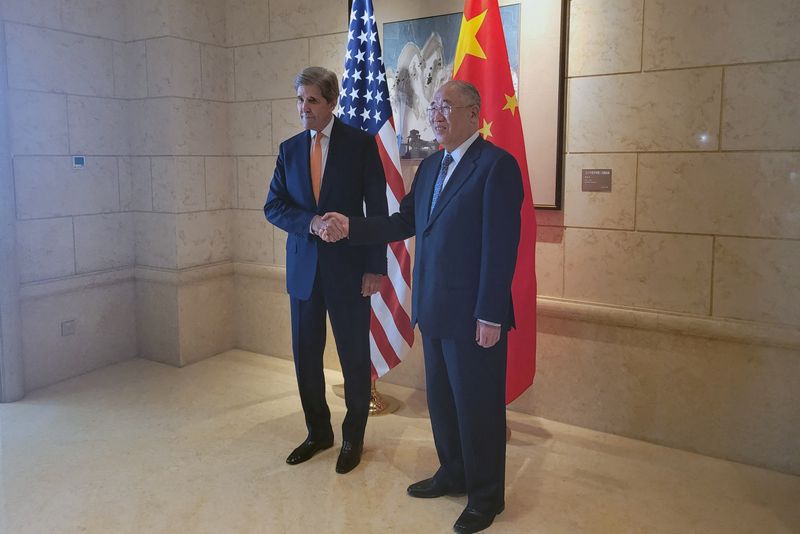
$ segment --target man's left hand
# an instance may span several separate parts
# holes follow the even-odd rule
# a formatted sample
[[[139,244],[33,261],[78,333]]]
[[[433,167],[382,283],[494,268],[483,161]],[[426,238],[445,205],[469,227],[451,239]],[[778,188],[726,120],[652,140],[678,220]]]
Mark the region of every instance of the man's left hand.
[[[372,273],[365,273],[362,278],[362,296],[367,297],[372,295],[378,292],[384,275]]]
[[[501,332],[501,326],[496,326],[477,321],[476,332],[476,341],[478,345],[484,348],[489,348],[495,345],[499,341]]]

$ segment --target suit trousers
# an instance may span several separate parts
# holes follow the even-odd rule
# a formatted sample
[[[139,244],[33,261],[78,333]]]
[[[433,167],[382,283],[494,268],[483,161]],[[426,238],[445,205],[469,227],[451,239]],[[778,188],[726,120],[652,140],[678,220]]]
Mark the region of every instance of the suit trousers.
[[[449,487],[466,488],[469,506],[485,513],[496,513],[504,507],[504,496],[506,441],[505,385],[506,367],[507,333],[503,333],[497,344],[490,348],[482,348],[473,340],[436,339],[423,335],[427,398],[434,440],[441,467],[434,476]]]
[[[342,427],[342,439],[355,443],[362,443],[369,411],[371,376],[370,347],[369,342],[370,300],[357,293],[353,295],[343,295],[332,279],[326,285],[318,267],[310,298],[304,301],[290,296],[293,352],[299,391],[309,437],[316,440],[325,440],[332,436],[330,411],[325,398],[325,382],[323,370],[323,355],[326,342],[326,311],[329,316],[345,382],[345,399],[347,410]]]

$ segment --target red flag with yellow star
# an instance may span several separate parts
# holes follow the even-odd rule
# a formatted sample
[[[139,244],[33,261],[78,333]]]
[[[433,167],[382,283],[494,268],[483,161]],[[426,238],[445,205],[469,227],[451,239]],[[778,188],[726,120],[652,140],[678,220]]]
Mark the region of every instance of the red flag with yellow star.
[[[481,95],[480,131],[483,137],[508,151],[516,158],[522,172],[524,191],[524,200],[521,212],[521,235],[512,289],[516,328],[509,333],[506,397],[506,403],[510,403],[525,391],[532,383],[535,372],[536,332],[536,282],[535,267],[536,221],[517,97],[512,81],[506,44],[497,0],[466,0],[455,57],[453,79],[466,81],[475,85]]]

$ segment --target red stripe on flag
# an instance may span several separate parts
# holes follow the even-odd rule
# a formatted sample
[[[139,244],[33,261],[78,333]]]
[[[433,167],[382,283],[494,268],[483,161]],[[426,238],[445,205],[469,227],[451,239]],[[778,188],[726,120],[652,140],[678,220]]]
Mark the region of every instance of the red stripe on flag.
[[[403,241],[389,243],[389,246],[392,250],[395,256],[405,282],[408,287],[411,287],[410,264],[410,254]]]
[[[405,188],[402,176],[384,146],[380,136],[375,137],[386,178],[387,183],[398,203],[402,200],[405,195]]]
[[[380,286],[380,292],[383,299],[393,318],[394,323],[397,329],[409,346],[413,346],[414,336],[409,315],[400,302],[396,293],[395,288],[388,277],[383,280]]]
[[[384,329],[373,310],[370,310],[371,315],[370,330],[377,346],[380,352],[390,369],[397,365],[401,360],[397,355],[388,339],[388,338]]]

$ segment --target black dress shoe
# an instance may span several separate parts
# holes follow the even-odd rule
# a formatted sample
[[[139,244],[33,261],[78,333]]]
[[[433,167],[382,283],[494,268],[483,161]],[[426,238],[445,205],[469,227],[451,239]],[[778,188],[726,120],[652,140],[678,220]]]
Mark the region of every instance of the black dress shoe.
[[[333,443],[333,438],[325,440],[314,440],[309,438],[307,439],[295,449],[292,452],[286,459],[287,464],[294,465],[304,462],[310,459],[318,452],[332,447]]]
[[[502,512],[502,508],[496,513],[484,513],[467,506],[454,524],[454,532],[461,534],[470,534],[482,531],[490,526],[493,522],[495,516]]]
[[[336,465],[336,472],[342,474],[348,473],[356,467],[360,463],[363,446],[362,443],[355,443],[347,441],[343,441],[340,453]]]
[[[417,498],[435,498],[447,495],[452,496],[457,496],[465,494],[464,488],[452,487],[445,483],[437,480],[433,477],[411,484],[407,489],[408,495]]]

